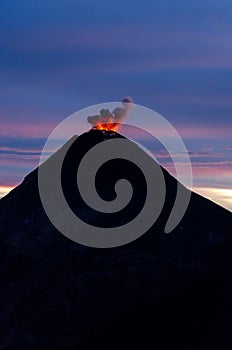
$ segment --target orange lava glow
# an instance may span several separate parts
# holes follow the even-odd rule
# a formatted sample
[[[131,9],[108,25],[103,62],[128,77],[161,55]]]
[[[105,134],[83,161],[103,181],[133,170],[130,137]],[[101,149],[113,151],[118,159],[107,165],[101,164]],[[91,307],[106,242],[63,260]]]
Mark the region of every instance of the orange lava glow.
[[[100,130],[109,131],[117,132],[119,129],[119,123],[108,123],[104,124],[96,124],[98,125],[94,126],[94,129]]]

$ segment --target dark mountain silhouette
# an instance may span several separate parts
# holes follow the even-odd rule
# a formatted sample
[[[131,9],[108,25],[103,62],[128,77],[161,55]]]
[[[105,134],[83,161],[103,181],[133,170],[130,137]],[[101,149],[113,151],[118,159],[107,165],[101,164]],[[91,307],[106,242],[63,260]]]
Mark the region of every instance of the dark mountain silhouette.
[[[171,234],[164,234],[164,228],[175,198],[177,182],[168,172],[163,169],[167,191],[165,206],[158,220],[148,232],[134,242],[120,247],[108,249],[97,249],[80,245],[69,240],[56,230],[47,218],[40,201],[38,190],[38,168],[26,177],[22,183],[5,197],[0,200],[0,225],[1,229],[0,244],[1,253],[0,276],[1,280],[0,299],[0,349],[34,350],[61,349],[148,349],[152,348],[163,349],[232,349],[232,286],[231,282],[232,270],[232,214],[228,211],[193,192],[185,217]],[[115,222],[122,225],[138,213],[145,198],[146,187],[141,172],[129,162],[116,160],[100,169],[95,182],[101,196],[107,200],[113,198],[112,186],[117,178],[126,177],[131,182],[135,192],[130,205],[118,215],[102,214],[99,218],[93,210],[87,207],[78,194],[74,179],[79,161],[88,149],[103,140],[122,136],[116,133],[93,130],[70,140],[71,146],[65,160],[62,172],[62,185],[68,202],[74,211],[84,220],[107,227]],[[56,154],[47,161],[56,161]]]

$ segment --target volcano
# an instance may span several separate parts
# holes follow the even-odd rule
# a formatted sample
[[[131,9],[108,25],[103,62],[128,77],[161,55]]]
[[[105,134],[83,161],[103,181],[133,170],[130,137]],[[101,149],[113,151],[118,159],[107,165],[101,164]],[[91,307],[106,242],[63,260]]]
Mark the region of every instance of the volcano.
[[[94,349],[133,349],[137,348],[182,349],[232,349],[232,285],[230,281],[232,273],[232,214],[223,208],[192,192],[190,204],[183,219],[171,234],[164,234],[164,228],[175,199],[177,180],[162,168],[167,190],[164,208],[155,224],[142,236],[129,244],[109,249],[100,249],[83,246],[68,239],[55,229],[46,215],[41,202],[38,189],[38,168],[25,177],[24,181],[0,201],[0,223],[1,231],[0,242],[1,256],[0,275],[1,279],[0,300],[0,350]],[[75,214],[79,216],[85,221],[105,228],[123,224],[129,221],[140,211],[146,196],[146,186],[141,172],[130,163],[117,159],[111,164],[106,164],[100,168],[96,178],[96,186],[102,198],[111,201],[115,194],[112,190],[114,182],[123,176],[129,180],[135,190],[131,201],[125,209],[118,214],[99,214],[84,203],[76,188],[76,171],[79,163],[85,153],[96,144],[116,138],[124,138],[114,131],[104,131],[96,129],[72,138],[64,147],[69,147],[62,170],[62,185],[67,201]],[[55,162],[58,153],[46,161]],[[56,203],[56,193],[52,199]]]

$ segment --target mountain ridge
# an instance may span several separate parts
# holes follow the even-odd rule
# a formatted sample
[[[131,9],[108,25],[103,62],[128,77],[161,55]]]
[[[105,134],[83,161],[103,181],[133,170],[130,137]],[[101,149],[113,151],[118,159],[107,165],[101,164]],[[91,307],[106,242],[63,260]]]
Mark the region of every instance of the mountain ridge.
[[[146,346],[162,341],[164,349],[172,345],[178,348],[203,349],[207,344],[216,350],[227,349],[230,345],[230,319],[232,315],[232,308],[230,295],[232,288],[228,277],[232,271],[232,260],[230,252],[232,245],[232,216],[230,212],[193,192],[189,207],[183,219],[172,233],[164,235],[164,226],[175,199],[176,181],[168,172],[162,169],[166,181],[167,197],[163,211],[157,221],[149,231],[134,242],[124,246],[103,250],[80,245],[71,241],[58,232],[49,221],[42,207],[38,191],[38,169],[34,169],[20,185],[0,201],[0,217],[1,231],[0,240],[1,257],[0,272],[2,287],[0,291],[0,304],[1,308],[0,323],[1,349],[42,349],[92,349],[96,344],[103,349],[123,347],[124,341],[129,349],[140,343]],[[80,208],[84,218],[86,212],[84,206],[69,194],[70,186],[67,176],[75,172],[77,165],[76,160],[95,144],[119,135],[93,131],[74,138],[67,159],[67,168],[63,175],[66,192],[73,209]],[[110,196],[109,170],[105,167],[97,179],[103,197]],[[127,174],[136,184],[141,176],[124,163],[116,163],[115,175]],[[129,219],[137,205],[133,204],[129,211],[125,211],[120,220]],[[144,187],[137,186],[138,194],[136,199],[143,199]],[[180,328],[188,335],[177,336]],[[170,339],[165,339],[166,332],[172,335]],[[90,219],[97,223],[98,221],[94,216]]]

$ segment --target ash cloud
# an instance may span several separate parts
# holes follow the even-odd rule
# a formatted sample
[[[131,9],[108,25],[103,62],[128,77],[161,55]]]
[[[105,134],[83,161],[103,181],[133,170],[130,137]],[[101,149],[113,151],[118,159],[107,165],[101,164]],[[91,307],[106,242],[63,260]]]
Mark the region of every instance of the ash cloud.
[[[132,109],[134,103],[131,97],[125,97],[121,102],[121,106],[116,108],[111,112],[110,110],[106,109],[102,109],[97,115],[89,116],[87,117],[87,121],[91,124],[92,128],[93,128],[100,124],[120,124],[128,115]]]

